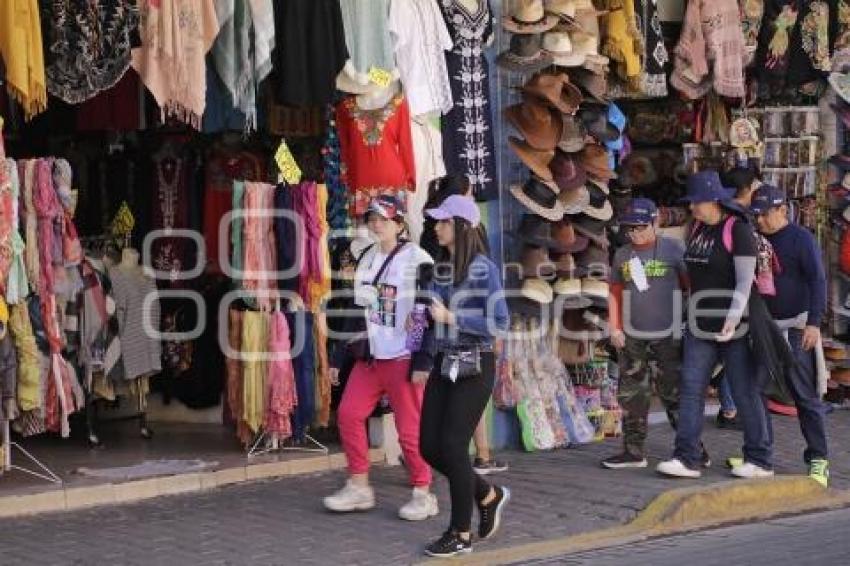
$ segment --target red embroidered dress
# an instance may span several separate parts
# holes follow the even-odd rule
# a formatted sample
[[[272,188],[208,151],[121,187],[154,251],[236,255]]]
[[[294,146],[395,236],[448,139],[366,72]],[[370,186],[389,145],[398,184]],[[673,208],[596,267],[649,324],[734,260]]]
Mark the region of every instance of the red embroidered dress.
[[[358,108],[355,96],[345,99],[337,106],[337,122],[339,133],[342,162],[345,167],[348,187],[354,192],[354,215],[360,215],[364,213],[370,199],[380,194],[394,194],[404,189],[411,191],[415,189],[415,171],[408,104],[403,95],[398,93],[385,107],[373,110]]]

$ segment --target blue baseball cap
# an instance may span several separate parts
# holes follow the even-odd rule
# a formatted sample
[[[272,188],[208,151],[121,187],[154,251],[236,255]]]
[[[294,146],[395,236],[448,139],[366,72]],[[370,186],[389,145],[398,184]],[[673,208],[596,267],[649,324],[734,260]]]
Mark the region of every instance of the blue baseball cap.
[[[436,220],[445,220],[456,217],[461,218],[469,222],[473,227],[477,227],[480,222],[480,212],[477,205],[473,199],[469,197],[458,195],[452,195],[445,199],[439,207],[425,210],[425,214]]]
[[[760,215],[765,213],[771,208],[779,206],[787,202],[784,190],[772,185],[762,184],[755,192],[751,201],[750,212],[755,215]]]
[[[734,196],[735,190],[723,187],[719,174],[715,171],[708,170],[696,173],[689,176],[686,183],[686,194],[680,201],[690,203],[717,202],[723,204],[729,203]]]
[[[645,198],[632,198],[629,202],[626,208],[619,217],[619,223],[623,225],[649,225],[654,223],[658,215],[658,211],[656,205],[652,200]]]

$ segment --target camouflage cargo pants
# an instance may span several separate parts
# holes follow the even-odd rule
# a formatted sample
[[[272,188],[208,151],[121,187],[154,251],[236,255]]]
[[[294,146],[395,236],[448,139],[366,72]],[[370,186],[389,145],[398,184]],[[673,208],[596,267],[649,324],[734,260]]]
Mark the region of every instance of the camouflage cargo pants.
[[[620,371],[618,395],[618,401],[623,412],[623,429],[625,450],[636,456],[643,456],[648,426],[648,417],[653,390],[658,396],[664,407],[671,425],[675,429],[678,415],[680,370],[681,364],[681,341],[671,338],[656,340],[640,340],[627,337],[625,347],[621,350],[619,363]]]

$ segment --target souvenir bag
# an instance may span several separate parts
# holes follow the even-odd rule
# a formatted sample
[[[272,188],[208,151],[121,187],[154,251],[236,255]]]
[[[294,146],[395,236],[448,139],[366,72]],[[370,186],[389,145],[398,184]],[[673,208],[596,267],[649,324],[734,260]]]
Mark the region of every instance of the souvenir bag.
[[[570,441],[577,444],[585,444],[594,441],[595,431],[586,414],[580,405],[576,396],[570,375],[562,364],[558,364],[557,367],[553,367],[555,380],[558,388],[557,399],[562,419]]]
[[[496,372],[496,381],[493,394],[493,400],[496,407],[500,409],[511,409],[515,408],[517,404],[518,394],[516,383],[514,377],[514,361],[516,358],[517,347],[515,338],[511,337],[502,342],[501,347],[497,349],[498,353]]]
[[[537,352],[532,363],[548,420],[554,434],[556,446],[565,446],[569,443],[568,436],[560,412],[560,408],[557,401],[557,384],[554,378],[554,370],[553,365],[561,365],[560,361],[552,354],[549,338],[543,337],[537,343]]]
[[[535,375],[531,357],[536,355],[535,340],[533,336],[526,335],[523,346],[524,352],[522,357],[523,362],[520,366],[520,378],[523,384],[524,396],[517,406],[517,412],[521,427],[521,436],[524,448],[528,451],[547,450],[554,448],[556,444],[555,436],[550,424]]]

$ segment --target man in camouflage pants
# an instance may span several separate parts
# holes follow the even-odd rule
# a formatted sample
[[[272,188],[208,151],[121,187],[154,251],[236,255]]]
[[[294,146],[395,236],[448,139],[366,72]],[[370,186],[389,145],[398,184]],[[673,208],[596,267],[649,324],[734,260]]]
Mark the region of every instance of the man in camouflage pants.
[[[671,424],[675,429],[678,411],[678,385],[680,377],[681,349],[679,337],[682,320],[682,293],[686,288],[686,269],[683,261],[684,245],[679,241],[656,234],[657,208],[650,199],[633,198],[618,220],[630,242],[617,250],[613,260],[609,306],[611,342],[620,351],[620,369],[618,399],[623,412],[624,452],[603,460],[602,465],[610,469],[647,467],[644,446],[647,435],[649,410],[654,387],[666,411]]]

